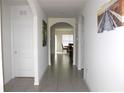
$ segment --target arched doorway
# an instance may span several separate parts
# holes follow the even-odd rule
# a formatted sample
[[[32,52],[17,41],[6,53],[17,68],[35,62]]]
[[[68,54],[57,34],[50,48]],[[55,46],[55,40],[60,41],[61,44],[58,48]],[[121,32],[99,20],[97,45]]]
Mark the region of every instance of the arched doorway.
[[[72,60],[70,61],[73,62],[73,55],[74,47],[73,49],[74,41],[73,43],[74,39],[74,28],[71,24],[64,22],[59,22],[57,23],[56,23],[50,27],[50,34],[51,32],[50,37],[50,56],[51,56],[50,58],[51,62],[55,61],[55,54],[56,54],[60,53],[58,54],[68,53]],[[71,52],[68,47],[70,46],[68,45],[72,45],[69,47],[72,47]],[[68,38],[70,40],[65,40]]]
[[[77,58],[76,60],[77,56],[77,53],[76,55],[77,51],[76,49],[77,45],[76,47],[77,43],[76,45],[77,38],[76,40],[77,36],[76,25],[76,20],[73,18],[49,18],[48,21],[48,57],[49,55],[48,62],[49,66],[51,66],[51,47],[50,49],[51,41],[51,37],[50,39],[51,33],[51,27],[55,25],[55,24],[62,23],[66,23],[71,26],[73,27],[74,35],[74,50],[73,53],[74,51],[73,55],[74,53],[73,58],[73,65],[77,65],[76,62]]]

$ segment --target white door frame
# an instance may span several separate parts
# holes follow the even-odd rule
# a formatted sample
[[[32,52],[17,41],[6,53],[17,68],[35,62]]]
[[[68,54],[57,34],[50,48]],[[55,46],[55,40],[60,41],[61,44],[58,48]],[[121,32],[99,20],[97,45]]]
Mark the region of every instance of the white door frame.
[[[3,92],[4,91],[3,80],[3,71],[2,58],[2,43],[1,39],[2,25],[2,21],[1,23],[2,19],[2,12],[1,14],[2,10],[2,0],[0,0],[0,92]]]
[[[48,63],[50,67],[51,65],[51,45],[50,47],[51,43],[51,37],[50,39],[51,35],[51,27],[56,24],[59,23],[63,23],[61,22],[69,24],[73,27],[74,33],[74,50],[73,61],[73,65],[76,65],[76,56],[77,58],[76,53],[76,40],[77,42],[76,38],[77,40],[76,33],[77,35],[76,28],[76,22],[75,18],[49,18],[48,21],[48,52],[49,58],[49,62]]]
[[[36,3],[35,0],[27,0],[28,3],[31,8],[33,15],[34,15],[33,20],[33,41],[34,45],[33,48],[34,46],[33,52],[34,50],[34,85],[39,85],[39,81],[38,70],[38,37],[37,39],[38,35],[37,37],[38,33],[38,19],[37,10],[35,4]]]
[[[84,47],[83,49],[84,44],[83,46],[84,42],[84,34],[83,30],[84,24],[84,18],[81,14],[81,16],[79,16],[78,21],[78,65],[77,63],[78,70],[80,70],[84,67],[83,64],[84,66],[83,61],[83,55],[84,49],[83,51]]]
[[[13,22],[13,17],[11,12],[11,56],[12,68],[12,78],[15,78],[15,74],[14,69],[15,71],[14,64],[14,52],[13,54],[14,51],[13,46],[14,48],[13,43],[14,45],[13,34],[13,27],[14,23]],[[11,11],[13,8],[14,7],[11,7]]]

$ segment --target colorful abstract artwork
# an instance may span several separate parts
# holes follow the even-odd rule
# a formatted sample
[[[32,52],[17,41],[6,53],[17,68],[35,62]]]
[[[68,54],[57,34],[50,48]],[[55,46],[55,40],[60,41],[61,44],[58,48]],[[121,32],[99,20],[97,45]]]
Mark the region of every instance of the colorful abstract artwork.
[[[98,33],[101,33],[105,31],[109,31],[113,30],[118,27],[123,26],[124,26],[124,0],[111,0],[111,1],[102,6],[99,10],[97,15],[98,23]]]

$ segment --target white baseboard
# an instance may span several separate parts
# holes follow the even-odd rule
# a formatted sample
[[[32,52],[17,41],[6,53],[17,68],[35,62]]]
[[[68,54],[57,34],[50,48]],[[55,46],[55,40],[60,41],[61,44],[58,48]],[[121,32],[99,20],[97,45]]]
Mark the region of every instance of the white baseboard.
[[[84,82],[88,88],[89,92],[91,92],[91,89],[90,89],[88,84],[85,78],[84,77]]]
[[[62,52],[56,52],[56,54],[66,54],[68,53]]]
[[[78,70],[81,70],[80,66],[79,68],[78,66]]]
[[[39,81],[37,80],[34,81],[34,86],[39,86]]]

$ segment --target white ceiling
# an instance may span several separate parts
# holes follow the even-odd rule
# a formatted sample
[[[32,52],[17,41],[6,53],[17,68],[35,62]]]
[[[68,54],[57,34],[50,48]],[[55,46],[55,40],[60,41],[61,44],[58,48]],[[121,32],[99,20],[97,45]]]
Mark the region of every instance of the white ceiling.
[[[84,2],[84,0],[39,0],[39,2],[41,6],[47,15],[47,16],[52,17],[76,17],[79,12],[80,12]]]
[[[4,0],[7,4],[12,5],[27,5],[28,4],[27,0]]]
[[[45,13],[46,13],[48,17],[76,17],[78,15],[82,8],[83,4],[85,0],[38,0]],[[27,4],[27,0],[5,0],[9,3],[7,4],[16,5],[22,5]]]

